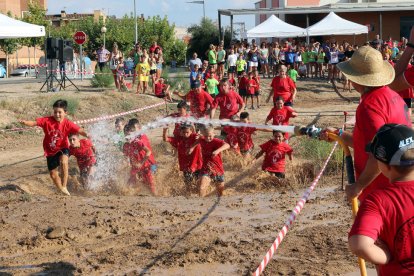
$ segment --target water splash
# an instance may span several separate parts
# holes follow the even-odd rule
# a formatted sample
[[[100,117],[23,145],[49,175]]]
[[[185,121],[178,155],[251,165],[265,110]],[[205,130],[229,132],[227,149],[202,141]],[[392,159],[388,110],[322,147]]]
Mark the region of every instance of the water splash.
[[[223,126],[246,127],[251,127],[256,128],[262,130],[270,130],[268,131],[278,130],[289,133],[295,133],[295,126],[283,125],[269,125],[249,123],[236,122],[227,120],[209,119],[205,118],[183,117],[165,117],[148,123],[142,126],[140,130],[136,131],[125,137],[127,139],[132,139],[153,129],[161,128],[165,128],[172,124],[179,123],[184,123],[184,122],[216,126]]]
[[[91,135],[91,139],[95,147],[97,153],[96,160],[97,158],[97,163],[95,167],[95,173],[93,179],[88,184],[88,189],[93,190],[97,190],[103,188],[105,184],[110,183],[118,182],[118,178],[122,163],[122,155],[117,145],[119,139],[111,122],[105,121],[101,121],[90,126],[88,130]]]

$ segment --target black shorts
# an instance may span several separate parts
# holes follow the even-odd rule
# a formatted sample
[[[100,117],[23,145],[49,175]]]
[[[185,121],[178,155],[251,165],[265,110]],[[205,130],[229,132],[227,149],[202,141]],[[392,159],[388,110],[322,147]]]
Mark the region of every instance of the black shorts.
[[[242,70],[244,71],[237,71],[237,76],[242,76],[242,74],[246,71]]]
[[[405,98],[403,99],[409,109],[410,108],[412,107],[412,98]]]
[[[150,75],[152,75],[156,74],[157,69],[156,71],[156,69],[152,69],[151,71],[150,69]]]
[[[200,174],[200,172],[198,171],[192,172],[186,171],[188,172],[183,172],[184,180],[185,183],[188,184],[198,179]]]
[[[293,105],[293,103],[291,102],[286,102],[285,101],[284,106],[288,106],[292,107]]]
[[[243,97],[246,97],[247,96],[247,92],[246,89],[239,89],[239,95]]]
[[[283,178],[284,179],[285,178],[285,174],[280,172],[268,172],[270,175],[275,176],[279,178]]]
[[[63,148],[53,156],[49,156],[45,158],[47,158],[47,166],[49,171],[51,171],[59,167],[60,165],[60,156],[64,155],[69,156],[69,149],[65,148]]]
[[[158,98],[165,98],[166,96],[167,95],[163,92],[162,94],[156,95],[154,95]]]
[[[230,66],[228,69],[228,73],[235,73],[236,71],[236,66]]]
[[[255,94],[253,95],[258,96],[260,95],[260,90],[255,91]]]
[[[223,61],[221,62],[216,63],[219,65],[222,65],[226,62]]]

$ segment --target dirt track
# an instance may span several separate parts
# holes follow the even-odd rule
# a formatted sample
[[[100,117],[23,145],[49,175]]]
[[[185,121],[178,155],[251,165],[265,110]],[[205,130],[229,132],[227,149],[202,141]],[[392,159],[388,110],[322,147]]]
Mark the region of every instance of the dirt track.
[[[76,164],[71,160],[69,189],[74,196],[68,197],[57,195],[48,175],[41,149],[42,133],[33,132],[0,134],[0,274],[23,275],[43,272],[71,275],[136,275],[140,274],[163,275],[247,275],[255,270],[293,208],[319,169],[322,159],[304,158],[304,152],[294,152],[295,160],[288,165],[287,182],[280,183],[260,172],[259,164],[247,165],[228,155],[224,156],[227,187],[225,194],[220,200],[213,196],[201,199],[194,195],[187,197],[182,196],[184,188],[170,147],[161,142],[161,130],[153,130],[149,134],[160,169],[156,176],[160,197],[150,197],[144,189],[139,192],[126,187],[123,181],[128,169],[123,167],[97,191],[86,191],[78,187]],[[323,176],[297,220],[266,269],[264,275],[340,275],[357,270],[357,262],[347,249],[347,234],[351,221],[351,212],[340,189],[341,177],[337,166],[331,165],[327,174]],[[293,124],[307,124],[313,121],[321,126],[330,125],[340,126],[343,122],[342,111],[354,111],[357,104],[344,102],[332,90],[326,82],[299,81],[298,99],[294,107],[302,115],[292,120]],[[48,114],[50,101],[59,96],[55,94],[38,94],[36,84],[29,87],[4,86],[0,92],[2,111],[1,127],[12,126],[17,119],[25,118],[29,119]],[[75,119],[89,118],[105,114],[111,114],[158,102],[154,97],[84,91],[80,93],[64,92],[65,97],[81,99]],[[138,115],[145,123],[165,114],[165,106]],[[267,105],[250,113],[254,122],[262,123],[271,106]],[[256,145],[269,139],[269,134],[259,133],[254,139]],[[291,142],[295,149],[300,149],[301,139],[293,138]],[[57,237],[53,239],[45,237],[54,229]],[[356,92],[344,94],[357,101]],[[4,97],[14,92],[13,99]],[[88,90],[85,82],[82,90]]]

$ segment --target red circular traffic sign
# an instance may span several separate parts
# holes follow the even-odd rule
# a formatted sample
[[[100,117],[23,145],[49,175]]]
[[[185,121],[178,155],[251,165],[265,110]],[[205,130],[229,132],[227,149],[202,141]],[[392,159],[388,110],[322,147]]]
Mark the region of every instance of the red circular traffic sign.
[[[87,36],[86,36],[85,32],[81,31],[78,31],[74,34],[73,38],[76,44],[81,45],[85,43],[86,39]]]

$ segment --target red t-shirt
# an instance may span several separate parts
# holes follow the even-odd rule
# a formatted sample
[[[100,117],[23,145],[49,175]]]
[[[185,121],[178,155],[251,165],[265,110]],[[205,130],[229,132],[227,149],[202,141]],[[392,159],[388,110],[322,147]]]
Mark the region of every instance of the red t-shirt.
[[[254,146],[252,138],[252,135],[257,129],[253,127],[239,127],[238,130],[237,134],[239,147],[240,147],[240,150],[245,151],[247,151],[253,148]]]
[[[131,165],[134,169],[138,163],[140,167],[136,169],[147,168],[151,166],[151,165],[155,164],[155,158],[154,158],[151,146],[147,136],[145,135],[141,135],[133,140],[133,141],[124,144],[123,148],[123,152],[130,160]],[[146,147],[151,151],[151,155],[150,156],[141,168],[140,162],[145,158],[146,154],[144,147]]]
[[[201,149],[200,145],[197,145],[194,150],[189,156],[187,153],[188,149],[194,145],[197,140],[197,136],[194,132],[190,137],[186,138],[181,136],[179,137],[168,137],[168,141],[173,147],[177,148],[180,171],[187,172],[194,172],[200,170],[202,166],[202,162]]]
[[[157,82],[155,85],[155,92],[154,90],[155,95],[160,96],[164,94],[164,89],[166,89],[167,85],[163,83]]]
[[[284,97],[283,98],[286,103],[287,102],[292,102],[292,98],[293,94],[292,91],[297,88],[296,87],[295,83],[293,81],[290,77],[282,78],[278,76],[276,76],[272,81],[271,86],[273,89],[273,94],[274,92],[273,98],[273,102],[275,101],[278,96]]]
[[[285,173],[285,155],[293,152],[292,148],[287,144],[283,142],[279,143],[273,140],[269,140],[269,141],[259,146],[265,154],[264,160],[262,166],[262,170],[270,172],[278,172]]]
[[[408,116],[407,107],[401,97],[387,86],[383,86],[368,93],[361,96],[361,101],[356,111],[356,121],[353,133],[354,159],[356,179],[357,180],[365,167],[368,158],[368,154],[365,152],[365,148],[368,143],[370,143],[379,128],[386,124],[390,123],[403,124],[411,127],[411,123]],[[385,187],[389,182],[385,176],[381,174],[367,187],[364,189],[359,197],[360,201],[363,201],[368,194],[374,190],[380,188]]]
[[[272,125],[288,125],[289,123],[289,119],[295,117],[297,117],[293,115],[294,109],[288,106],[283,106],[282,109],[276,109],[276,107],[273,107],[267,117],[267,120],[271,120],[272,118]]]
[[[404,73],[405,78],[409,84],[409,85],[414,86],[414,66],[409,66]]]
[[[162,51],[162,48],[158,45],[154,46],[156,45],[152,45],[149,50],[150,53],[154,53],[157,48],[161,49],[159,50]]]
[[[247,88],[247,84],[248,86],[249,79],[245,77],[241,77],[239,81],[239,89],[240,89],[246,90]]]
[[[213,152],[225,144],[225,142],[217,138],[213,138],[212,142],[208,142],[203,138],[200,139],[200,140],[203,162],[202,171],[201,169],[202,174],[209,174],[213,176],[220,176],[224,174],[224,169],[221,156],[221,153],[213,157],[212,154]]]
[[[234,87],[236,86],[236,82],[234,78],[229,78],[231,79],[228,79],[229,84]]]
[[[248,79],[248,94],[253,95],[255,94],[257,84],[256,80],[252,79]]]
[[[196,92],[192,90],[187,95],[187,99],[190,103],[190,109],[193,116],[197,118],[205,117],[206,115],[206,111],[210,108],[214,106],[213,103],[213,99],[210,95],[210,94],[203,90],[200,91],[200,93]]]
[[[77,148],[75,147],[70,146],[69,151],[70,149],[70,156],[75,156],[80,170],[86,169],[87,168],[93,166],[96,162],[95,156],[93,150],[93,146],[92,142],[88,139],[81,139],[80,142],[80,147]]]
[[[386,188],[372,192],[362,203],[360,207],[354,223],[348,236],[357,235],[363,235],[371,238],[375,240],[379,239],[385,242],[392,256],[391,261],[387,264],[378,266],[378,275],[384,276],[393,275],[414,275],[414,256],[413,252],[414,244],[414,180],[407,182],[396,182],[391,184],[387,183]]]
[[[220,114],[219,119],[229,119],[238,112],[239,108],[239,106],[243,105],[243,100],[240,96],[240,95],[235,92],[230,90],[228,93],[219,93],[214,100],[214,107],[220,107]]]
[[[41,127],[45,134],[43,145],[45,156],[53,156],[64,148],[68,149],[69,147],[68,135],[72,133],[79,133],[80,127],[69,120],[65,118],[59,123],[53,116],[49,116],[36,119],[37,126]]]
[[[233,150],[239,151],[238,138],[238,129],[235,127],[229,126],[225,126],[224,128],[223,126],[223,130],[226,134],[226,137],[225,142],[228,143]]]

